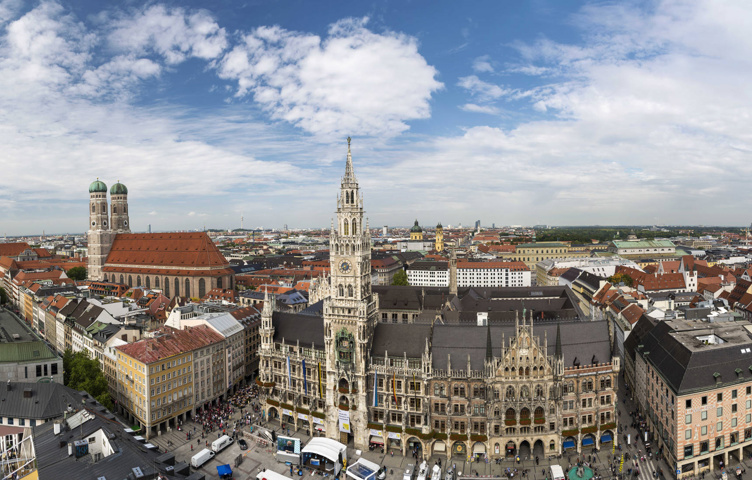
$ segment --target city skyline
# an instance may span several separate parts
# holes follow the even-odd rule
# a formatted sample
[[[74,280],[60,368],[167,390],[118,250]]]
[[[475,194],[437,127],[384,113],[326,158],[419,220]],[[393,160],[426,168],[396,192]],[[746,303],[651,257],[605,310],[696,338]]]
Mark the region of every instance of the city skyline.
[[[336,209],[330,194],[345,163],[345,136],[353,136],[353,157],[371,225],[456,223],[470,226],[478,217],[497,224],[604,225],[747,225],[733,206],[752,200],[744,187],[752,169],[750,140],[744,128],[750,109],[750,91],[746,81],[752,40],[744,32],[752,7],[744,3],[676,2],[583,3],[565,6],[543,1],[518,6],[479,1],[471,5],[385,2],[367,6],[336,2],[313,6],[303,2],[241,5],[221,1],[207,10],[198,2],[131,4],[125,9],[116,2],[82,2],[74,6],[49,1],[30,4],[0,0],[0,129],[4,143],[0,195],[1,233],[12,236],[86,229],[87,186],[98,177],[109,186],[119,180],[128,186],[133,231],[168,231],[239,227],[241,211],[248,226],[327,226]]]

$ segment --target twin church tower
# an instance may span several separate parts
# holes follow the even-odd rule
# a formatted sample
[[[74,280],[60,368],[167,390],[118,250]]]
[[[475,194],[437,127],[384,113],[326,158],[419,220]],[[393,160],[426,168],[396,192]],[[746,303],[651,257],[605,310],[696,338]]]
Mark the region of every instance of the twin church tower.
[[[90,202],[88,241],[88,277],[92,280],[99,281],[103,279],[103,268],[117,233],[130,233],[130,228],[128,212],[128,191],[125,185],[118,182],[110,188],[111,202],[110,208],[108,210],[107,186],[98,179],[89,186]]]

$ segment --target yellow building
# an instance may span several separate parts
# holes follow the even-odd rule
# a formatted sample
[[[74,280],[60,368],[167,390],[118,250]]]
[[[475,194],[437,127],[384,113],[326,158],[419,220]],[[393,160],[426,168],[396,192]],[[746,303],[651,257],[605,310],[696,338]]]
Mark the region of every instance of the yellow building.
[[[145,430],[145,434],[148,439],[159,431],[169,431],[188,418],[193,416],[194,400],[193,373],[195,369],[193,365],[194,351],[215,343],[222,344],[225,338],[209,327],[201,325],[184,330],[177,330],[167,327],[157,330],[154,337],[116,347],[117,371],[117,410]]]
[[[411,228],[410,233],[410,240],[413,241],[422,241],[423,239],[423,231],[421,227],[420,227],[417,219],[416,219],[413,227]]]
[[[435,242],[435,249],[437,252],[441,252],[444,250],[443,235],[443,228],[441,223],[439,222],[436,227]]]
[[[513,261],[522,261],[533,271],[537,263],[543,260],[554,258],[573,258],[590,256],[590,252],[581,248],[576,248],[564,243],[554,242],[545,242],[543,243],[532,243],[516,245],[516,252],[502,253],[498,254],[499,257]]]

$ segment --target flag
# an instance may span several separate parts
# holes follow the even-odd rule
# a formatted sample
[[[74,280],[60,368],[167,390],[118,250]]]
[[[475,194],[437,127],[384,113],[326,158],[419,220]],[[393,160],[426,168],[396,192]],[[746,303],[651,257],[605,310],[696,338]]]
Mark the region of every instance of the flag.
[[[318,382],[319,398],[323,398],[322,393],[321,374],[321,365],[319,361],[318,363]]]
[[[396,407],[397,405],[396,386],[396,373],[393,373],[393,396],[395,404]]]
[[[303,378],[304,384],[304,391],[305,395],[308,395],[307,388],[307,378],[306,371],[307,373],[305,361],[303,358],[302,363]]]
[[[291,382],[291,371],[290,358],[288,354],[287,359],[288,377],[288,388],[292,389]]]
[[[373,403],[373,407],[378,407],[378,390],[377,373],[378,372],[374,371],[374,384]]]

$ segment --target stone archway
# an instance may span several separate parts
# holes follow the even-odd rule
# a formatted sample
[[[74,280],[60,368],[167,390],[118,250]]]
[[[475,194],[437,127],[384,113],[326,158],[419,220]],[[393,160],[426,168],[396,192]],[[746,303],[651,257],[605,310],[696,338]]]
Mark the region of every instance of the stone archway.
[[[610,444],[615,440],[615,436],[611,430],[605,430],[605,431],[601,433],[600,441],[600,445],[606,444]]]
[[[432,448],[432,454],[435,455],[447,455],[447,447],[445,442],[441,440],[438,440],[433,443]]]
[[[486,453],[486,446],[484,442],[475,442],[472,447],[472,455],[477,459],[479,459],[483,457]]]
[[[508,457],[514,457],[517,453],[517,448],[515,442],[511,441],[509,441],[505,446],[505,456]]]
[[[585,448],[592,448],[596,447],[596,440],[594,435],[592,434],[587,434],[582,437],[582,447]]]
[[[541,458],[545,458],[545,450],[544,446],[543,441],[539,439],[534,442],[533,447],[533,456]]]
[[[277,407],[269,407],[267,411],[267,416],[269,420],[275,419],[279,419],[279,411],[275,408]]]
[[[416,455],[415,459],[419,459],[423,458],[424,447],[422,441],[416,437],[412,436],[408,437],[406,443],[405,442],[406,453],[412,456]]]
[[[531,448],[530,443],[526,440],[522,440],[524,441],[520,442],[518,455],[520,456],[522,460],[526,460],[530,458],[531,456]]]

